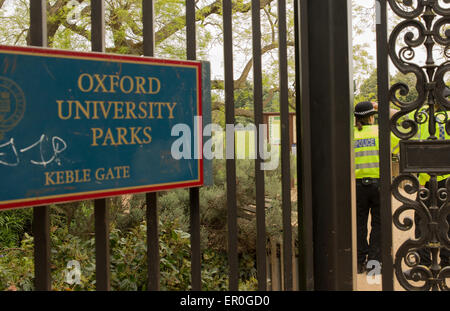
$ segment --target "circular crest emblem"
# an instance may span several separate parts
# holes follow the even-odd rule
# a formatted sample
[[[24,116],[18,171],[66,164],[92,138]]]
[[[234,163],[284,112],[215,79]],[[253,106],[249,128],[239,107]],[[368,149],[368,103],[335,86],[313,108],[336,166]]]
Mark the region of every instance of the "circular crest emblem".
[[[4,133],[14,128],[20,121],[23,117],[25,112],[26,102],[25,96],[22,90],[17,83],[5,77],[0,77],[0,139],[4,138],[3,137]]]

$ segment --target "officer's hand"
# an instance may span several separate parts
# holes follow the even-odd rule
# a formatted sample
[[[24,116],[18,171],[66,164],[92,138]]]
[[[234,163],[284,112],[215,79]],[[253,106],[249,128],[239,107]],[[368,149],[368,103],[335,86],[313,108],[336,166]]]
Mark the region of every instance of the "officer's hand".
[[[378,103],[376,102],[372,102],[372,104],[375,110],[378,110]]]

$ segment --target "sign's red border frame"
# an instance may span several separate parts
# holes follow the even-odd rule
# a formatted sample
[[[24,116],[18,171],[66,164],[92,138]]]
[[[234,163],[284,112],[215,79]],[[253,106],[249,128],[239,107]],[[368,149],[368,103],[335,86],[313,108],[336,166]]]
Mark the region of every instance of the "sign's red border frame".
[[[112,54],[93,52],[83,52],[35,47],[21,47],[0,45],[0,52],[5,51],[13,53],[46,56],[57,56],[65,58],[88,59],[106,61],[104,60],[132,62],[147,64],[164,64],[168,65],[197,67],[198,91],[197,89],[198,103],[198,115],[202,117],[202,63],[199,61],[188,61],[164,59],[149,57]],[[84,192],[80,194],[56,195],[53,197],[19,199],[2,204],[0,200],[0,210],[52,204],[57,203],[96,199],[129,194],[160,191],[181,188],[198,187],[204,184],[203,157],[199,158],[199,180],[195,181],[160,185],[151,185],[147,186],[131,187],[124,190],[119,189],[92,191],[96,193]],[[198,134],[199,150],[203,150],[203,143],[202,130],[200,127]]]

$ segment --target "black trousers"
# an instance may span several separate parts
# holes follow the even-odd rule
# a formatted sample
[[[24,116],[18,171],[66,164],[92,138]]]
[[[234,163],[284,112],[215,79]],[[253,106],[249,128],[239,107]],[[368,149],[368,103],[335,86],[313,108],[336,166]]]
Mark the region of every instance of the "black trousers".
[[[420,257],[420,265],[431,266],[431,253],[430,249],[426,247],[416,250]],[[447,248],[442,248],[440,252],[440,264],[442,267],[446,266],[450,266],[450,250],[446,249]],[[421,232],[420,228],[421,220],[420,216],[416,212],[414,216],[415,228],[415,237],[416,239],[421,236]],[[438,181],[438,188],[445,188],[445,184],[446,180]],[[424,185],[427,189],[431,189],[428,182]],[[447,221],[450,225],[450,213],[447,217]],[[430,203],[430,199],[424,202],[428,206]],[[442,201],[438,200],[438,205],[442,204]]]
[[[363,264],[366,260],[378,260],[381,264],[381,258],[380,243],[381,238],[380,219],[379,183],[377,179],[373,179],[369,184],[361,179],[357,179],[356,182],[357,208],[357,259],[359,264]],[[368,216],[370,212],[371,218],[371,230],[369,240],[367,242],[368,228]]]

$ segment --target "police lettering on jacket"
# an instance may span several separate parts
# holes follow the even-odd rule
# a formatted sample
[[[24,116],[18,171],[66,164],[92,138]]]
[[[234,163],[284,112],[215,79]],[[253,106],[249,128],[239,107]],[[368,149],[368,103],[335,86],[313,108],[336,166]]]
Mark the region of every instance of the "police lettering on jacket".
[[[355,148],[373,147],[377,146],[376,145],[376,141],[375,138],[368,138],[366,139],[360,139],[355,141]]]

